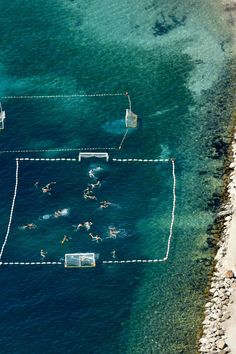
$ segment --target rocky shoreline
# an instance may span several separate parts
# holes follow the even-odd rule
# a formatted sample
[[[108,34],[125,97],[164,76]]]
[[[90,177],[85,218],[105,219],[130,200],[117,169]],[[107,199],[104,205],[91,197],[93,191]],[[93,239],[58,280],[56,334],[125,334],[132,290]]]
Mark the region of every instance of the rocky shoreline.
[[[223,205],[217,217],[223,227],[220,233],[220,238],[217,244],[218,249],[215,258],[215,265],[214,272],[211,279],[211,285],[209,291],[208,301],[205,305],[205,318],[202,324],[202,335],[199,341],[199,353],[204,354],[210,354],[217,353],[219,354],[234,353],[228,342],[229,339],[226,322],[231,318],[232,305],[234,308],[236,305],[232,300],[233,296],[236,292],[236,252],[235,253],[235,263],[233,258],[234,253],[232,249],[228,249],[233,245],[235,250],[236,251],[236,241],[232,240],[234,228],[232,228],[232,224],[236,224],[236,133],[234,133],[234,140],[231,145],[232,149],[232,161],[229,166],[230,175],[229,176],[229,182],[227,188],[228,199],[227,203]],[[230,269],[226,266],[232,266]]]

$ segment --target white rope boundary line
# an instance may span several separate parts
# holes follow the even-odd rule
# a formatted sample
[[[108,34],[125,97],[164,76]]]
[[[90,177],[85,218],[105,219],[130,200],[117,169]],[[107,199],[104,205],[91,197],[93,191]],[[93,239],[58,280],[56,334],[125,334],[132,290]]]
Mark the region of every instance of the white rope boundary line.
[[[61,152],[74,151],[99,150],[117,150],[117,148],[113,147],[91,147],[87,148],[57,148],[53,149],[53,148],[46,149],[42,149],[20,150],[0,150],[0,154],[9,153],[29,153],[48,152]]]
[[[0,262],[0,265],[60,265],[64,264],[63,262],[55,261],[49,262],[51,261],[47,262],[20,262],[14,261],[16,262]]]
[[[94,97],[119,96],[129,96],[125,93],[99,93],[89,94],[83,93],[85,94],[80,93],[82,94],[67,94],[49,95],[22,95],[16,96],[18,95],[2,96],[0,98],[3,99],[36,99],[55,98],[68,98],[87,97]]]
[[[134,158],[124,159],[120,159],[112,158],[111,160],[115,162],[151,162],[149,163],[158,162],[168,162],[175,161],[172,159],[138,159]],[[62,158],[64,157],[58,158],[36,158],[23,157],[19,158],[16,158],[20,161],[71,161],[78,162],[78,158]]]
[[[170,162],[171,160],[172,167],[173,187],[172,192],[173,196],[173,200],[171,216],[171,221],[169,235],[167,243],[167,248],[165,257],[161,259],[143,259],[121,260],[105,260],[100,263],[105,264],[111,264],[144,263],[158,263],[167,261],[169,257],[170,248],[173,235],[173,228],[175,219],[176,199],[176,186],[175,163],[175,159],[112,159],[112,161],[119,162]],[[16,179],[14,192],[11,209],[10,216],[8,224],[7,231],[0,253],[0,265],[57,265],[62,265],[62,262],[1,262],[2,255],[7,242],[10,231],[15,203],[17,193],[18,185],[19,165],[19,161],[78,161],[78,159],[66,158],[57,158],[53,159],[47,158],[16,158]]]
[[[173,229],[175,218],[176,200],[176,183],[175,166],[175,161],[173,160],[171,160],[172,164],[172,168],[173,186],[173,191],[172,189],[173,197],[172,214],[170,227],[170,231],[168,241],[168,243],[166,255],[164,258],[164,260],[168,260],[170,250],[171,242],[173,235]]]
[[[117,162],[169,162],[174,160],[172,159],[138,159],[134,158],[122,159],[112,158],[112,161]]]
[[[78,162],[78,158],[29,158],[25,157],[23,158],[18,158],[19,161],[71,161]]]
[[[12,221],[13,214],[15,203],[17,192],[18,186],[18,182],[19,166],[19,162],[17,158],[16,160],[16,166],[15,181],[15,185],[13,198],[11,208],[9,220],[7,228],[7,230],[4,241],[1,248],[0,255],[0,260],[1,260],[4,250],[5,247],[7,242],[10,231],[10,229]]]

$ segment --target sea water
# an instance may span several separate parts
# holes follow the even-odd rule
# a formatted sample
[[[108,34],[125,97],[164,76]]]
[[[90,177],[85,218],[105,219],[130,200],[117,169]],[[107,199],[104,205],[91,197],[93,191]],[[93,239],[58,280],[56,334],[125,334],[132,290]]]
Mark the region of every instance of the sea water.
[[[70,353],[74,354],[147,353],[163,354],[194,353],[197,333],[200,325],[211,252],[206,242],[208,225],[213,222],[212,195],[220,191],[223,154],[216,154],[211,142],[222,136],[230,116],[223,102],[223,90],[230,86],[228,65],[230,37],[221,14],[223,10],[215,1],[150,1],[67,1],[48,2],[37,0],[32,2],[15,0],[10,2],[0,1],[0,42],[1,50],[0,73],[0,96],[17,95],[50,95],[57,94],[130,92],[132,107],[139,117],[139,128],[129,134],[117,158],[176,158],[177,204],[173,241],[168,262],[163,264],[99,265],[92,270],[65,269],[59,266],[1,268],[1,349],[2,353]],[[3,99],[2,103],[7,115],[6,126],[0,137],[1,150],[95,147],[117,147],[124,132],[121,122],[128,104],[125,96],[111,97],[82,97],[74,99],[18,100]],[[78,187],[70,179],[77,174],[76,167],[57,166],[55,170],[46,162],[41,165],[22,162],[20,166],[20,184],[9,242],[6,247],[5,260],[24,259],[40,260],[40,250],[44,241],[50,258],[60,257],[62,233],[68,232],[71,239],[65,246],[73,249],[79,237],[88,235],[73,232],[72,224],[85,218],[93,212],[80,200],[83,186],[88,182],[86,172],[78,178]],[[124,228],[131,224],[136,236],[122,239],[118,247],[123,256],[153,257],[161,255],[165,245],[163,240],[170,223],[172,176],[159,164],[155,173],[140,169],[133,180],[125,163],[122,169],[111,177],[104,193],[109,191],[109,183],[116,185],[114,193],[106,194],[114,204],[127,209]],[[5,237],[15,182],[15,158],[17,154],[1,154],[1,221],[1,240]],[[34,183],[46,184],[55,178],[58,183],[50,198],[35,190]],[[40,217],[53,214],[59,208],[70,208],[70,214],[56,223],[54,217],[41,221]],[[105,233],[103,226],[110,223],[105,213],[101,217],[96,210],[93,221],[100,224],[100,233]],[[29,221],[40,225],[31,233],[18,229]],[[113,224],[118,216],[124,218],[124,209],[110,209]],[[110,255],[114,245],[107,244],[101,249],[102,257]],[[118,177],[127,183],[120,194]],[[221,99],[220,113],[216,104]],[[55,152],[46,156],[59,157]]]

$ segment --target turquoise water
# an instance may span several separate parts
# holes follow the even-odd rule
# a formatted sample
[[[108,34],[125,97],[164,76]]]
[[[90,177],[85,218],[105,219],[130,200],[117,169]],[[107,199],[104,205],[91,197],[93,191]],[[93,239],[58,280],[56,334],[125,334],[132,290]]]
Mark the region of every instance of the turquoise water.
[[[200,324],[211,251],[207,244],[207,227],[213,222],[215,210],[212,206],[212,194],[218,192],[221,185],[220,176],[224,154],[211,145],[216,137],[224,137],[230,113],[222,96],[230,88],[229,63],[230,36],[221,14],[221,6],[212,1],[183,1],[181,5],[176,1],[111,2],[107,1],[40,1],[29,2],[16,0],[9,3],[0,1],[1,27],[0,96],[30,94],[72,94],[78,92],[130,92],[133,110],[142,118],[139,130],[129,134],[122,151],[111,153],[116,157],[176,158],[177,196],[176,220],[169,261],[165,264],[100,266],[90,270],[66,270],[59,266],[46,268],[1,268],[1,349],[3,353],[103,353],[153,353],[161,354],[194,353],[197,330]],[[40,260],[40,247],[45,247],[51,260],[59,259],[63,254],[60,241],[66,231],[72,239],[65,246],[65,250],[94,247],[103,259],[111,259],[111,250],[117,248],[117,257],[162,257],[168,235],[172,198],[170,165],[149,166],[111,165],[103,174],[99,198],[106,197],[119,207],[111,208],[101,215],[98,205],[86,204],[80,195],[88,180],[89,162],[83,162],[80,168],[73,164],[69,165],[34,164],[23,162],[20,166],[20,181],[12,227],[3,259]],[[7,113],[6,130],[0,136],[1,150],[89,147],[101,145],[105,147],[117,147],[125,130],[120,123],[128,104],[125,97],[96,98],[54,100],[1,100]],[[16,154],[1,154],[1,193],[1,238],[5,235],[13,192]],[[83,232],[74,234],[71,226],[89,217],[93,218],[96,230],[104,239],[101,244],[93,244]],[[44,196],[32,186],[37,179],[42,186],[56,178],[57,184],[52,196]],[[64,207],[71,209],[68,217],[57,221],[53,219],[42,222],[39,217]],[[105,239],[110,222],[125,230],[127,237],[114,240]],[[18,228],[28,222],[35,222],[39,227],[30,234]],[[39,155],[53,157],[77,155],[53,152]]]

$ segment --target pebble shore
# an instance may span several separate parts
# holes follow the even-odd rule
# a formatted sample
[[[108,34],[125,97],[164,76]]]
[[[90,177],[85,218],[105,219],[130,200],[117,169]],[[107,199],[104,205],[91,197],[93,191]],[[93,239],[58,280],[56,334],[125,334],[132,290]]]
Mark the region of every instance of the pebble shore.
[[[223,218],[224,221],[220,239],[218,243],[218,250],[214,260],[216,261],[214,272],[211,279],[211,288],[210,286],[208,301],[205,305],[205,318],[203,322],[203,334],[199,341],[199,353],[204,354],[208,354],[219,353],[217,354],[235,353],[229,345],[228,330],[226,323],[231,317],[232,307],[236,306],[232,299],[236,291],[236,272],[235,268],[236,260],[236,253],[232,252],[232,245],[236,247],[236,242],[234,238],[236,239],[236,234],[234,235],[232,224],[236,224],[236,134],[234,134],[234,139],[232,146],[233,161],[230,165],[230,181],[227,188],[229,197],[228,198],[228,202],[222,208],[217,217],[219,218]],[[233,265],[230,269],[225,267]],[[233,256],[235,253],[235,261]]]

